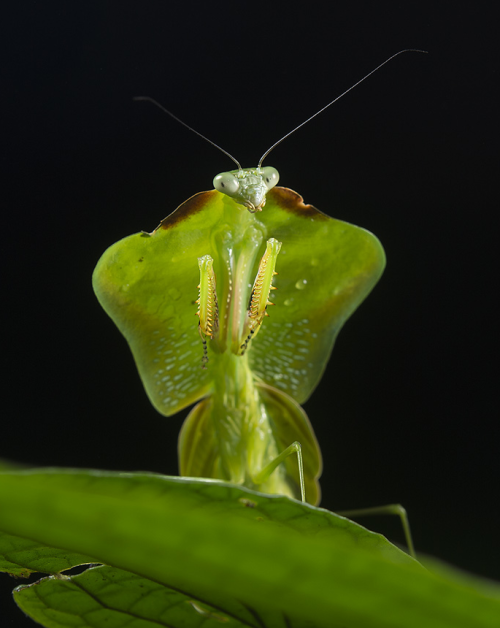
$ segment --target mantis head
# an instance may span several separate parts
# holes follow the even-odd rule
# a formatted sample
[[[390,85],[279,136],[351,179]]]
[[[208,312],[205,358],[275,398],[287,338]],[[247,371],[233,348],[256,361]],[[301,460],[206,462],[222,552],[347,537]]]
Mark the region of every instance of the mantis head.
[[[266,202],[266,196],[269,190],[276,186],[279,180],[279,173],[274,167],[258,167],[251,169],[240,169],[218,174],[213,180],[213,184],[216,190],[230,197],[239,204],[243,205],[252,213],[262,210]]]

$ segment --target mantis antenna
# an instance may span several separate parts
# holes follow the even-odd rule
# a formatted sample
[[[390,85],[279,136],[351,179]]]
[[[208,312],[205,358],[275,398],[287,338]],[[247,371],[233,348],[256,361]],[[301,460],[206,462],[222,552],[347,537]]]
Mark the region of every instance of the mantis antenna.
[[[239,170],[242,170],[242,168],[238,161],[229,153],[218,145],[202,134],[184,122],[163,106],[157,101],[150,97],[144,96],[140,96],[138,97],[134,97],[132,101],[148,101],[155,105],[182,125],[218,149],[231,159],[238,167]]]
[[[417,49],[403,49],[388,58],[372,70],[334,99],[322,108],[281,138],[265,152],[259,161],[258,168],[260,168],[264,160],[269,154],[275,148],[291,135],[355,88],[372,75],[396,57],[407,52],[412,52],[427,53],[428,51]],[[133,101],[148,101],[155,105],[178,122],[222,152],[232,160],[237,166],[240,171],[242,170],[240,163],[228,152],[211,140],[193,128],[176,116],[157,101],[150,97],[146,96],[133,97]]]
[[[260,160],[258,166],[260,168],[264,160],[269,154],[276,147],[292,134],[313,119],[356,87],[396,57],[406,52],[412,52],[427,53],[427,51],[416,49],[404,49],[394,54],[388,58],[347,89],[342,93],[318,111],[296,127],[271,146],[263,155]]]

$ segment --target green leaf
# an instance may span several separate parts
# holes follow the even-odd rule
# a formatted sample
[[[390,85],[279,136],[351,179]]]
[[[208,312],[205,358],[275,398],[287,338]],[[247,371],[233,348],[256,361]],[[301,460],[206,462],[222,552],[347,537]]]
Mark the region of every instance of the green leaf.
[[[98,626],[138,628],[154,628],[158,626],[177,626],[182,625],[196,627],[204,625],[208,617],[225,624],[229,619],[227,612],[223,614],[216,608],[196,600],[191,596],[135,574],[108,566],[93,567],[80,575],[69,578],[46,578],[32,585],[18,587],[14,593],[15,600],[23,611],[37,621],[51,628],[60,628],[68,626]],[[240,605],[232,613],[230,619],[232,626],[248,626],[247,621],[238,619],[238,615],[251,618],[250,613]]]
[[[498,627],[500,615],[500,589],[449,572],[444,576],[432,574],[380,536],[331,513],[284,497],[265,495],[216,481],[197,481],[144,474],[116,474],[93,471],[70,471],[44,470],[0,474],[0,530],[9,537],[14,554],[0,564],[2,570],[11,571],[17,544],[26,551],[21,562],[26,569],[41,569],[40,554],[26,546],[26,539],[45,547],[65,550],[68,564],[72,564],[78,553],[108,566],[90,569],[78,576],[48,578],[16,590],[15,597],[22,608],[47,627],[82,626],[102,627],[205,626],[226,621],[234,626],[295,626],[427,628]],[[62,566],[49,557],[45,571],[56,575]]]
[[[78,565],[98,562],[87,556],[58,548],[50,547],[28,538],[20,538],[0,531],[0,571],[6,572],[15,577],[28,577],[32,572],[52,573],[59,573]]]

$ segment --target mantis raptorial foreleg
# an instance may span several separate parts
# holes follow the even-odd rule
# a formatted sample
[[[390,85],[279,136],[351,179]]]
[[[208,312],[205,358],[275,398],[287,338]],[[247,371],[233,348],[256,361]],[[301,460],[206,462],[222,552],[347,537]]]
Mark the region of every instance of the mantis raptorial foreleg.
[[[216,290],[216,281],[215,274],[213,270],[213,260],[210,255],[206,255],[198,259],[200,272],[199,297],[196,302],[199,306],[198,312],[196,313],[199,318],[199,331],[203,346],[202,368],[206,369],[206,364],[208,361],[207,338],[212,339],[217,332],[219,327],[218,310],[218,304]]]
[[[259,268],[252,289],[247,312],[240,313],[244,319],[239,350],[239,355],[243,355],[246,351],[250,342],[257,334],[267,313],[267,307],[274,304],[269,300],[271,291],[276,289],[272,284],[275,273],[276,260],[281,248],[282,243],[271,237],[267,242],[266,250],[260,261]],[[219,315],[215,274],[213,268],[213,259],[209,254],[198,259],[200,273],[199,296],[196,302],[199,307],[196,313],[199,317],[199,331],[203,346],[202,368],[206,368],[208,360],[207,339],[213,339],[217,334],[219,327]]]
[[[274,305],[269,299],[271,291],[276,289],[272,284],[274,275],[278,275],[275,271],[276,261],[281,248],[282,243],[271,237],[267,242],[266,250],[260,262],[257,274],[252,290],[248,310],[246,314],[242,338],[243,342],[240,346],[241,356],[247,350],[249,342],[255,337],[259,330],[267,313],[267,305]]]

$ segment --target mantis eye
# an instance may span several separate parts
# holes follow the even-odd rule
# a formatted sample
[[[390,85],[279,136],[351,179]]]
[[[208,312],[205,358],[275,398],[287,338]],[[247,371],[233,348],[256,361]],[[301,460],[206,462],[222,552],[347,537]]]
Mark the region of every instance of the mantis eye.
[[[216,176],[213,181],[213,184],[216,190],[220,192],[230,196],[236,194],[239,188],[239,183],[237,179],[234,174],[227,172],[226,173],[222,173]]]
[[[261,168],[261,173],[266,186],[269,190],[276,186],[279,180],[279,175],[278,171],[274,168],[269,166],[270,167],[265,167]]]

